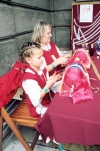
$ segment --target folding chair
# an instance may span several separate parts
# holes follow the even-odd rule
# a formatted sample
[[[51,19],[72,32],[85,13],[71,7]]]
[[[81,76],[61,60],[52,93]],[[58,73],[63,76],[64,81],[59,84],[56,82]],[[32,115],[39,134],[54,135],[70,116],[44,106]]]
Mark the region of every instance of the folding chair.
[[[2,151],[3,134],[3,122],[5,121],[16,136],[20,142],[21,142],[24,147],[26,151],[33,151],[34,148],[39,135],[39,134],[36,130],[35,136],[31,145],[31,147],[25,139],[24,137],[18,128],[17,125],[25,126],[30,127],[34,127],[34,126],[38,121],[39,119],[31,117],[29,113],[29,110],[27,104],[25,100],[25,98],[23,99],[22,100],[10,115],[8,113],[4,107],[3,106],[0,110],[0,151]]]

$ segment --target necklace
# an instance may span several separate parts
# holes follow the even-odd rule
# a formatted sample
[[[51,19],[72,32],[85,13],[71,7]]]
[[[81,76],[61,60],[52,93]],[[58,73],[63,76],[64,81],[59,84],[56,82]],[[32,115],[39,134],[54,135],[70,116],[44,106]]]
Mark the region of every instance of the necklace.
[[[51,47],[49,43],[45,45],[42,45],[42,49],[46,51],[48,51],[52,48]]]
[[[41,79],[45,84],[47,79],[46,74],[46,68],[42,69],[44,70],[37,71],[31,67],[29,65],[28,68],[32,70],[36,75],[39,79]]]
[[[47,79],[46,76],[45,76],[43,71],[42,70],[42,75],[40,75],[38,74],[42,80],[42,81],[46,82]]]

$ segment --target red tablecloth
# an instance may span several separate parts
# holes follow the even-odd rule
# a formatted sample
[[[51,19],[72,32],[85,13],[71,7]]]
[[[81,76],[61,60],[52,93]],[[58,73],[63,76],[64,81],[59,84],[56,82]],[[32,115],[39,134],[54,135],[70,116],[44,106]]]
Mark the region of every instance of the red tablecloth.
[[[42,136],[44,141],[49,136],[53,136],[57,142],[62,143],[73,143],[85,145],[93,145],[100,144],[100,91],[96,94],[94,94],[94,89],[93,92],[93,98],[95,98],[91,101],[88,101],[76,104],[77,105],[73,105],[72,98],[67,97],[63,96],[64,97],[59,96],[59,93],[56,94],[51,103],[47,111],[40,121],[35,125],[35,127],[39,132]],[[91,86],[94,87],[99,87],[100,89],[100,81],[98,80],[91,67],[91,69],[89,69],[89,72],[90,78],[94,78],[97,80],[91,80]],[[99,71],[100,71],[100,59],[94,58],[93,59],[94,61],[97,66]]]

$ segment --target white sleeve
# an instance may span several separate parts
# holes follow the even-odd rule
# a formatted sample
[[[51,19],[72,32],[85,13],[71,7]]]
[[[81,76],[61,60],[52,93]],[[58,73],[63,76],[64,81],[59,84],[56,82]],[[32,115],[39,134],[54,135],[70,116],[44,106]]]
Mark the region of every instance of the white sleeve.
[[[28,96],[32,103],[35,107],[39,105],[41,102],[40,97],[40,93],[41,87],[39,86],[37,81],[28,79],[29,80],[25,80],[22,82],[22,86],[24,90]]]
[[[59,54],[59,56],[63,55],[63,54],[55,44],[58,54]]]
[[[61,82],[61,80],[56,82],[55,83],[50,89],[55,93],[58,92],[58,87]]]

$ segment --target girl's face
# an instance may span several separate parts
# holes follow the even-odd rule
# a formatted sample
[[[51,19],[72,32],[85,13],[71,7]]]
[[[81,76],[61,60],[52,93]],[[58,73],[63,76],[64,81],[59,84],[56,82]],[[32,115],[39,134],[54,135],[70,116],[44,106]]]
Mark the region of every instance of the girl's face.
[[[41,49],[37,49],[36,47],[37,51],[36,49],[31,56],[32,57],[26,58],[27,63],[34,69],[37,70],[39,70],[43,63],[43,58],[44,60],[43,55],[43,50]]]
[[[45,45],[51,41],[52,33],[51,35],[51,30],[50,26],[45,26],[45,30],[43,36],[41,40],[41,44],[44,44]]]

